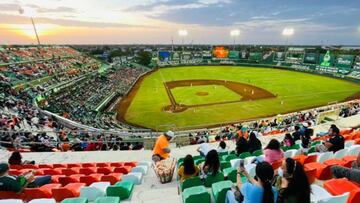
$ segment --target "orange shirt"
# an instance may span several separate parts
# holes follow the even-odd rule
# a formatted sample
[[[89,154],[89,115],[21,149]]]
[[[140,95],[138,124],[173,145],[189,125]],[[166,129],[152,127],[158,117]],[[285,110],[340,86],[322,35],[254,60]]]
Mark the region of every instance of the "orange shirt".
[[[165,135],[160,135],[162,136],[159,136],[156,142],[154,147],[153,152],[156,155],[158,155],[165,159],[169,157],[169,153],[166,153],[162,150],[169,147],[169,142],[166,137]]]

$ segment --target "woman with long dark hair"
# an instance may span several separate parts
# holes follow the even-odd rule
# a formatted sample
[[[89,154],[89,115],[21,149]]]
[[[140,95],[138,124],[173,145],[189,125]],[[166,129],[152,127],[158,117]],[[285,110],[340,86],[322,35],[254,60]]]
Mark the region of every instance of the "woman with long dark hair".
[[[178,174],[180,178],[180,182],[183,182],[185,179],[190,178],[196,176],[198,176],[199,172],[199,168],[196,166],[195,166],[193,158],[191,155],[187,155],[184,159],[184,161],[181,167],[179,168],[178,173]]]
[[[264,161],[265,161],[271,164],[282,159],[284,156],[284,154],[280,147],[281,147],[281,145],[279,141],[275,139],[272,139],[265,148],[264,153]]]
[[[248,172],[242,167],[238,168],[237,183],[237,188],[231,190],[227,192],[225,203],[275,203],[277,196],[277,192],[275,188],[271,184],[274,175],[274,171],[272,167],[269,163],[265,162],[260,162],[256,167],[255,171],[256,173],[256,179],[250,176]],[[248,181],[246,183],[242,183],[241,178],[241,173],[246,177]]]
[[[246,139],[242,136],[240,137],[238,137],[236,144],[236,153],[238,156],[242,153],[245,152],[249,152],[249,145]]]
[[[202,169],[203,174],[203,178],[204,178],[209,175],[211,175],[215,176],[220,170],[220,162],[218,154],[216,150],[212,150],[208,152],[205,158],[205,161],[201,169]]]
[[[298,162],[291,158],[287,158],[283,163],[281,169],[279,169],[278,174],[279,175],[276,182],[276,186],[279,190],[279,195],[276,203],[310,203],[310,198],[311,188],[306,174],[302,165]]]
[[[248,148],[250,153],[253,153],[254,151],[262,149],[262,145],[260,140],[257,138],[255,133],[253,132],[251,132],[249,136],[248,147],[250,148]]]

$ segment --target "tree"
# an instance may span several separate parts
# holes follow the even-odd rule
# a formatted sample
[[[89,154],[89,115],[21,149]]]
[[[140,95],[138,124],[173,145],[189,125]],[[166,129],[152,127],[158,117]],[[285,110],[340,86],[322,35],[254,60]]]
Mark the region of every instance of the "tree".
[[[152,58],[152,54],[149,52],[142,50],[139,52],[138,53],[138,54],[136,58],[136,62],[142,65],[147,66],[150,64]]]

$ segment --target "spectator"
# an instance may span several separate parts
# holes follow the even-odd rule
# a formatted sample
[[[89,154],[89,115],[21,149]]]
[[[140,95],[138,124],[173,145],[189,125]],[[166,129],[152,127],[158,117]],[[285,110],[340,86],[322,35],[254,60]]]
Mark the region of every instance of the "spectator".
[[[249,138],[248,145],[250,154],[251,153],[252,153],[256,151],[257,150],[258,150],[262,149],[262,145],[260,140],[257,137],[254,131],[250,133]]]
[[[16,165],[31,164],[35,164],[35,161],[26,161],[28,160],[22,161],[22,157],[19,151],[14,151],[9,158],[8,163],[11,165]]]
[[[193,158],[191,155],[187,155],[184,159],[184,161],[181,167],[179,168],[178,172],[179,178],[180,176],[180,181],[181,183],[186,179],[200,175],[199,174],[199,170],[198,166],[195,166]]]
[[[300,140],[300,134],[301,136],[300,127],[297,125],[294,127],[295,131],[292,135],[294,142],[297,142],[295,141]]]
[[[326,152],[328,151],[335,152],[341,149],[344,149],[344,143],[345,141],[343,136],[339,134],[340,132],[336,125],[332,124],[329,130],[329,132],[330,138],[327,140],[322,144],[316,146],[316,150],[319,152]]]
[[[249,152],[249,145],[247,141],[244,137],[245,136],[242,136],[237,138],[236,147],[236,153],[238,157],[241,153],[245,152]]]
[[[292,134],[286,133],[283,142],[282,140],[283,146],[285,146],[290,147],[294,145],[295,143],[291,135]]]
[[[168,158],[170,154],[169,141],[174,137],[174,133],[172,131],[168,131],[163,135],[159,136],[156,142],[154,147],[153,152],[152,160],[155,162],[157,162]]]
[[[282,167],[278,171],[278,175],[276,179],[276,186],[278,189],[278,196],[277,203],[310,203],[310,196],[311,190],[309,182],[306,174],[302,165],[298,162],[291,158],[287,158],[283,163]]]
[[[205,158],[205,161],[201,168],[202,170],[202,178],[206,178],[208,175],[212,175],[215,176],[220,170],[220,162],[218,154],[216,150],[212,150],[208,152]]]
[[[239,168],[238,171],[236,189],[229,190],[226,195],[225,203],[275,203],[277,198],[277,192],[275,188],[271,186],[271,181],[274,175],[274,171],[272,167],[269,163],[265,162],[260,162],[262,163],[257,164],[255,169],[256,173],[256,178],[250,176],[248,172],[243,168]],[[242,184],[241,178],[241,174],[245,176],[248,181]]]
[[[335,178],[344,178],[344,177],[352,181],[356,182],[360,184],[360,153],[359,153],[356,160],[352,163],[351,168],[348,168],[340,166],[333,166],[331,167],[331,171]]]
[[[201,156],[206,157],[207,153],[211,150],[212,150],[211,146],[207,143],[204,143],[200,144],[200,145],[197,150],[199,152]]]
[[[304,135],[301,135],[301,144],[303,149],[301,149],[305,152],[307,152],[307,150],[310,146],[310,142],[311,138],[313,135],[314,130],[310,128],[306,128],[304,132]]]
[[[22,192],[24,188],[31,187],[39,187],[43,185],[47,184],[51,182],[51,176],[43,176],[35,178],[34,173],[34,171],[29,171],[19,176],[13,176],[9,175],[9,165],[6,163],[0,163],[0,191],[9,191],[17,193],[21,193]]]
[[[220,141],[217,151],[217,152],[221,153],[222,152],[227,152],[228,151],[227,146],[225,141]]]
[[[278,140],[274,139],[272,139],[268,144],[264,150],[264,161],[265,161],[271,164],[282,159],[284,156],[284,154],[280,147],[280,143]]]

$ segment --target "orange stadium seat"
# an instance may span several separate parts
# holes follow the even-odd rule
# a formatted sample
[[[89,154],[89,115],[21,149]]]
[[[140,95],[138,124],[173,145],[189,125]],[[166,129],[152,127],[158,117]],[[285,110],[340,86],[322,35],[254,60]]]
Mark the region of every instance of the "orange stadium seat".
[[[358,158],[357,157],[356,155],[349,155],[342,158],[344,159],[342,159],[344,162],[343,166],[346,167],[350,168],[353,162],[354,161]]]
[[[324,188],[333,195],[341,195],[346,192],[350,192],[350,195],[348,200],[347,203],[359,203],[360,201],[360,187],[356,184],[350,181],[345,178],[341,178],[343,179],[335,179],[329,180],[324,183]]]
[[[279,161],[277,161],[271,164],[273,169],[275,170],[282,166],[283,161],[281,160]]]
[[[97,169],[97,173],[101,173],[102,174],[107,175],[113,172],[114,172],[115,167],[100,167],[98,168]]]
[[[61,184],[47,184],[38,188],[28,188],[24,189],[25,199],[28,201],[35,199],[48,198],[52,198],[52,189],[55,188],[60,188],[61,186]]]
[[[51,169],[44,169],[43,171],[45,175],[62,175],[62,168],[55,168]]]
[[[127,174],[130,172],[132,167],[130,166],[121,166],[123,167],[118,167],[114,169],[114,173],[118,173]]]
[[[13,192],[4,191],[0,191],[0,199],[24,199],[25,195],[24,197],[24,193],[20,193],[20,194]]]
[[[10,165],[10,169],[17,169],[18,170],[23,169],[22,165]]]
[[[110,166],[115,167],[120,167],[124,166],[124,163],[118,162],[117,162],[110,163]]]
[[[88,167],[86,168],[80,168],[79,172],[80,174],[89,175],[97,172],[97,167]]]
[[[67,164],[53,164],[53,168],[67,168]]]
[[[95,173],[97,174],[92,174],[84,176],[81,176],[80,178],[80,182],[84,183],[88,186],[95,182],[100,182],[103,175],[104,174]]]
[[[70,183],[66,185],[66,186],[58,188],[54,188],[52,189],[53,197],[57,202],[60,202],[65,199],[68,198],[78,197],[80,194],[80,189],[87,185],[84,183]]]
[[[137,162],[127,162],[123,163],[125,165],[123,166],[127,166],[136,167],[137,166]]]
[[[59,177],[65,177],[65,175],[51,175],[51,182],[54,183],[59,183]]]
[[[316,178],[316,169],[306,169],[305,167],[305,172],[308,178],[309,183],[311,184],[315,182]]]
[[[39,168],[49,168],[47,169],[52,168],[53,168],[53,165],[51,164],[39,164],[39,166],[38,164]]]
[[[80,168],[81,167],[74,167],[70,168],[62,169],[61,172],[63,175],[69,176],[75,174],[79,174]]]
[[[80,177],[85,176],[82,174],[74,174],[76,175],[72,175],[63,177],[59,177],[58,180],[61,185],[64,186],[70,183],[76,183],[80,182]]]
[[[86,168],[89,167],[96,167],[96,164],[94,163],[82,163],[82,165],[81,163],[82,167]]]
[[[118,182],[121,181],[122,175],[122,173],[111,173],[107,175],[103,175],[101,178],[101,181],[108,182],[112,183],[110,184],[113,185]]]
[[[333,177],[332,176],[330,169],[331,165],[328,165],[316,162],[312,162],[312,163],[305,164],[304,166],[306,170],[311,170],[315,169],[316,171],[316,178],[320,180],[327,180]]]
[[[110,165],[110,163],[96,163],[96,167],[109,167]]]
[[[72,163],[68,164],[67,163],[67,168],[80,167],[82,167],[82,164]]]

